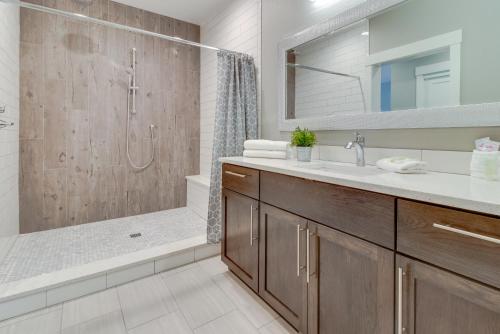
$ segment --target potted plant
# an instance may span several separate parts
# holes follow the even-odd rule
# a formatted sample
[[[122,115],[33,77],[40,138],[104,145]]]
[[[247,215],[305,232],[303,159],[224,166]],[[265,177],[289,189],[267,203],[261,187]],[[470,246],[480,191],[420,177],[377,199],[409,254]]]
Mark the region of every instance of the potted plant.
[[[317,142],[315,133],[307,129],[301,129],[298,126],[292,133],[291,144],[296,147],[297,151],[297,160],[304,162],[310,162],[311,160],[312,148]]]

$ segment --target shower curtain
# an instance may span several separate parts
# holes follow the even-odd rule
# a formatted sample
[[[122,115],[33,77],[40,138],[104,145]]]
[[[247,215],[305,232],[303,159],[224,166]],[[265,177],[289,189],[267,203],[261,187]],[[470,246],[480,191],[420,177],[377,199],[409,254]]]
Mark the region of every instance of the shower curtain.
[[[208,243],[219,243],[221,236],[221,164],[218,158],[233,156],[242,156],[244,141],[248,139],[256,139],[258,135],[257,92],[255,67],[253,58],[247,55],[233,53],[222,51],[218,53],[218,66],[217,93],[211,175],[208,218],[207,233]]]

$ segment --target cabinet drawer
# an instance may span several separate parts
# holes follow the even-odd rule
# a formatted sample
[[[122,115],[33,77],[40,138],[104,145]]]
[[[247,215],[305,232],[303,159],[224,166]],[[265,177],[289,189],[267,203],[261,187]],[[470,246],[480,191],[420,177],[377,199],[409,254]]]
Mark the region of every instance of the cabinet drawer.
[[[261,176],[261,201],[283,209],[322,224],[345,232],[391,249],[395,247],[395,197],[309,180],[262,171]]]
[[[259,199],[259,171],[253,169],[227,164],[223,164],[222,173],[222,185],[224,188],[229,189],[244,195],[251,197],[255,199]]]
[[[500,288],[500,218],[486,216],[404,200],[398,200],[397,245],[398,251],[493,286]]]

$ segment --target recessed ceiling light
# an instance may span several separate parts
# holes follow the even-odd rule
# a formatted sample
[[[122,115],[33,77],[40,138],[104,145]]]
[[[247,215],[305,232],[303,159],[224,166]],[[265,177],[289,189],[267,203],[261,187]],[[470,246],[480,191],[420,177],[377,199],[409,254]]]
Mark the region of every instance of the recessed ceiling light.
[[[369,36],[369,32],[367,31],[363,32],[360,34],[363,36]]]

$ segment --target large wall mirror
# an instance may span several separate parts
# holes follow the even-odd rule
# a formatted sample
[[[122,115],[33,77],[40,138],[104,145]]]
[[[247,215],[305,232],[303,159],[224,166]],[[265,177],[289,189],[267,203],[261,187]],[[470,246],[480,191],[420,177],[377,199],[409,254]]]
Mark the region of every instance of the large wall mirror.
[[[500,32],[500,0],[471,1],[467,0],[360,0],[350,9],[329,21],[312,27],[282,41],[279,46],[280,82],[280,130],[290,130],[297,126],[306,126],[313,129],[364,129],[493,126],[500,126],[500,44],[497,37]]]

